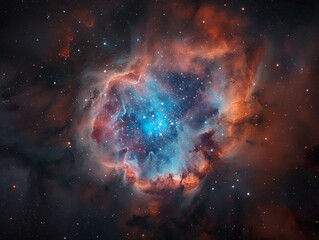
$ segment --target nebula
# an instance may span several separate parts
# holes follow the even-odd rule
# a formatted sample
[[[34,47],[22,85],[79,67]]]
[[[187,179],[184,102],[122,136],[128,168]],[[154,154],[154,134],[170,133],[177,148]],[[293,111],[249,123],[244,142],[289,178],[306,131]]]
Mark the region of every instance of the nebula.
[[[145,192],[156,193],[173,189],[182,189],[189,190],[197,187],[204,176],[214,168],[214,162],[218,160],[240,142],[245,129],[235,125],[249,118],[256,109],[250,96],[256,80],[256,72],[260,61],[259,57],[262,47],[252,48],[243,36],[242,20],[209,5],[197,9],[190,7],[187,11],[178,8],[165,12],[165,18],[154,16],[146,25],[153,25],[154,18],[159,29],[148,29],[140,34],[146,37],[132,39],[132,55],[122,58],[120,64],[114,63],[113,68],[104,70],[98,80],[100,85],[94,89],[93,97],[88,97],[90,110],[84,114],[86,116],[81,128],[80,136],[88,140],[87,144],[92,148],[92,158],[101,162],[106,171],[116,170],[124,173],[124,180]],[[174,29],[166,28],[166,33],[160,32],[166,18],[175,23],[174,28],[182,27],[190,17],[193,21],[187,23],[187,32],[174,34]]]
[[[319,150],[318,56],[319,52],[318,5],[317,1],[199,1],[195,0],[131,1],[4,1],[0,11],[0,95],[1,99],[0,110],[0,239],[157,239],[161,240],[178,239],[187,240],[202,239],[317,239],[319,235],[318,221],[319,211],[317,196],[319,192],[318,164]]]

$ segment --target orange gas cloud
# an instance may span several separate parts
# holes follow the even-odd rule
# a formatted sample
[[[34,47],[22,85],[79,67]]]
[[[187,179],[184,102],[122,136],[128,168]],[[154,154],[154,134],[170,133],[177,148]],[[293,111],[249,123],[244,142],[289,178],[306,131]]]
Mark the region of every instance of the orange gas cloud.
[[[58,54],[59,56],[65,58],[69,58],[70,54],[70,45],[74,38],[74,34],[73,30],[70,26],[66,25],[57,31],[58,43],[59,47]]]
[[[95,22],[94,18],[92,14],[89,10],[85,10],[79,9],[78,10],[74,10],[72,13],[72,17],[77,21],[85,26],[90,28],[94,26],[94,22]]]

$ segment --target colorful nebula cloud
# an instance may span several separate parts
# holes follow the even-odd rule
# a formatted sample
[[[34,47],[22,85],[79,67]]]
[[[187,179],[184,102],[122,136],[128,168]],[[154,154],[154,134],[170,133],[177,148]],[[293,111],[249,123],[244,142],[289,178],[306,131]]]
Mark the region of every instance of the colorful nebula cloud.
[[[156,194],[176,189],[190,190],[199,186],[201,180],[209,171],[213,171],[215,161],[232,151],[233,147],[241,143],[246,129],[237,125],[251,117],[259,109],[251,94],[257,81],[256,74],[260,60],[261,45],[252,49],[251,45],[244,36],[244,24],[241,19],[209,6],[202,6],[193,17],[194,21],[187,23],[187,31],[174,34],[174,28],[179,28],[193,13],[193,9],[167,12],[165,17],[174,22],[174,26],[166,28],[166,32],[162,32],[160,27],[166,25],[155,17],[147,25],[152,27],[156,18],[158,28],[149,27],[132,41],[132,54],[120,57],[114,65],[100,72],[97,79],[94,83],[92,96],[88,96],[88,110],[84,115],[78,138],[87,140],[83,143],[90,147],[92,159],[99,162],[106,171],[116,170],[119,174],[123,174],[123,181],[145,192]]]

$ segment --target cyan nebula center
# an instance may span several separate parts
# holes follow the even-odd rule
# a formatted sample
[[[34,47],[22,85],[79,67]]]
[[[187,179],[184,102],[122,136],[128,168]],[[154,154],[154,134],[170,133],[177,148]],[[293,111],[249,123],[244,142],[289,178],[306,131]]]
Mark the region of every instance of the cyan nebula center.
[[[204,101],[205,91],[207,87],[208,80],[191,73],[182,73],[171,72],[163,74],[149,74],[142,80],[130,82],[124,81],[109,88],[105,95],[104,111],[97,117],[105,122],[104,126],[96,126],[92,136],[99,141],[106,142],[105,150],[111,149],[117,155],[113,158],[118,162],[125,160],[131,165],[139,169],[139,175],[147,178],[154,179],[163,174],[169,174],[178,176],[182,173],[189,171],[189,167],[202,159],[196,151],[196,144],[200,144],[199,136],[204,132],[208,122],[214,118],[218,112],[216,105],[211,102]],[[209,146],[212,153],[214,146]],[[109,131],[104,130],[113,126]]]

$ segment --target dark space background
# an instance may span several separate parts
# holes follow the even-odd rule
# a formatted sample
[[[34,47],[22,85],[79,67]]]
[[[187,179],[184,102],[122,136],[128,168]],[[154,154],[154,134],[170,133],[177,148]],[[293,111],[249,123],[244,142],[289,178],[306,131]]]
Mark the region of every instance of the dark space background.
[[[246,35],[257,41],[268,42],[256,96],[264,107],[256,135],[228,161],[220,161],[212,172],[207,176],[201,189],[194,197],[182,201],[178,194],[166,198],[159,214],[151,215],[143,210],[144,199],[133,197],[129,187],[122,184],[117,176],[106,183],[96,180],[93,168],[88,167],[84,155],[74,145],[80,92],[84,85],[81,77],[87,68],[99,68],[130,52],[130,43],[134,30],[145,23],[158,4],[165,5],[165,1],[48,1],[2,1],[0,12],[0,90],[1,94],[0,117],[0,239],[319,239],[319,70],[318,66],[319,44],[319,1],[185,1],[199,8],[202,4],[211,4],[250,22]],[[137,209],[130,215],[132,208]]]

